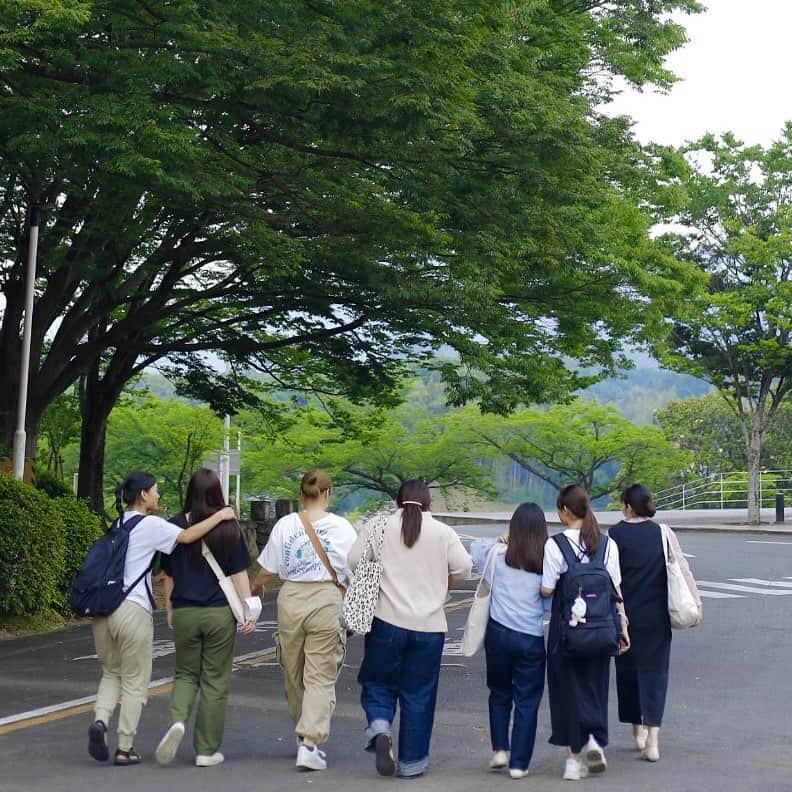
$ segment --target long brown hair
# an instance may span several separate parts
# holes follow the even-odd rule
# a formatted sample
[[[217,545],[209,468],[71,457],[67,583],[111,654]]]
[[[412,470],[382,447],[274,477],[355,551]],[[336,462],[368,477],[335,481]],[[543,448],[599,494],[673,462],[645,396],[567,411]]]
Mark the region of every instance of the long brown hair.
[[[201,468],[192,475],[187,486],[183,514],[189,517],[189,524],[195,524],[201,522],[226,506],[221,483],[217,473],[207,468]],[[215,557],[226,556],[231,552],[241,536],[239,524],[236,519],[221,522],[205,536],[204,540]],[[190,544],[191,559],[196,565],[200,563],[202,558],[200,541]]]
[[[578,485],[569,485],[561,490],[557,498],[557,508],[560,510],[565,507],[576,517],[583,520],[580,530],[580,537],[581,543],[587,555],[593,556],[599,547],[601,537],[598,523],[590,505],[590,498],[588,492],[582,487]]]
[[[543,570],[544,547],[548,537],[546,518],[543,511],[537,504],[529,502],[520,505],[515,511],[510,521],[508,543],[505,555],[505,563],[510,567],[541,574]]]
[[[406,547],[411,548],[419,538],[422,525],[422,513],[429,510],[431,502],[430,490],[426,482],[420,479],[409,479],[402,484],[397,495],[396,503],[402,510],[402,519],[401,534],[402,540]]]

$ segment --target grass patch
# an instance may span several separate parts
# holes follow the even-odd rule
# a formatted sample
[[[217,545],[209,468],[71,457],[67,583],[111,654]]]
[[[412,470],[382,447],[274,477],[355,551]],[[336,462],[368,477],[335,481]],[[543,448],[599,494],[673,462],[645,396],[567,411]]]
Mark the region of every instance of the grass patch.
[[[82,620],[72,617],[65,616],[53,610],[32,615],[0,617],[0,640],[55,630],[79,624]]]

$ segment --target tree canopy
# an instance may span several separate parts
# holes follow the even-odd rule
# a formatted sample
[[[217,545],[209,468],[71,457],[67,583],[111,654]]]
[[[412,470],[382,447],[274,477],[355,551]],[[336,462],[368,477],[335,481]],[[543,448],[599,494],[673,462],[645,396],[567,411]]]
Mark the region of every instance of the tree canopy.
[[[661,179],[657,210],[657,217],[682,228],[664,235],[662,242],[680,259],[694,263],[704,276],[703,285],[675,306],[669,351],[662,358],[668,365],[694,374],[714,384],[730,407],[743,436],[751,483],[749,489],[749,520],[759,521],[759,476],[763,435],[792,389],[792,121],[786,125],[777,141],[766,148],[746,145],[728,133],[719,140],[709,136],[679,150],[659,149],[656,153],[655,172]]]
[[[671,84],[663,57],[685,40],[669,11],[700,9],[694,0],[629,0],[485,4],[456,0],[412,0],[400,3],[155,0],[141,4],[121,0],[25,0],[0,6],[0,281],[6,301],[0,329],[3,389],[0,416],[6,441],[13,430],[29,207],[37,202],[48,207],[41,237],[29,409],[31,445],[46,405],[79,379],[83,413],[80,493],[99,498],[104,431],[109,413],[129,377],[163,358],[185,388],[227,411],[250,399],[242,376],[221,381],[205,353],[222,354],[237,372],[252,365],[278,383],[367,397],[392,387],[398,361],[450,346],[462,363],[442,368],[455,403],[477,398],[484,409],[504,411],[524,402],[550,399],[581,383],[563,359],[609,369],[626,341],[655,331],[666,300],[681,292],[684,271],[648,239],[648,220],[631,194],[633,153],[626,119],[609,119],[599,112],[616,74],[636,84]],[[636,296],[647,299],[641,311],[632,310]]]

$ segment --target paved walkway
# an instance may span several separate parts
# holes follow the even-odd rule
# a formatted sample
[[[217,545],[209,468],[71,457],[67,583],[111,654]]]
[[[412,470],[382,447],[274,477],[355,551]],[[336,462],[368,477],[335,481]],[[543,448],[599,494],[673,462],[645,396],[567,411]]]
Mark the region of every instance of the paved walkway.
[[[90,760],[85,749],[91,702],[20,721],[21,712],[93,696],[99,674],[88,625],[32,637],[0,641],[0,791],[5,792],[113,792],[233,790],[351,792],[401,787],[430,792],[478,792],[483,789],[518,789],[506,775],[488,771],[489,747],[484,657],[465,658],[459,655],[459,642],[471,591],[453,593],[432,748],[432,765],[426,777],[411,782],[377,778],[371,757],[362,751],[363,725],[356,674],[362,651],[362,640],[352,639],[338,686],[338,705],[328,748],[329,771],[313,775],[295,771],[293,734],[282,692],[282,675],[270,652],[274,612],[270,596],[257,634],[238,639],[225,739],[226,764],[215,768],[194,768],[190,729],[173,766],[161,769],[152,760],[154,748],[168,722],[168,682],[173,660],[171,638],[161,614],[157,614],[155,676],[162,681],[145,708],[136,745],[145,759],[139,768],[116,768]],[[632,749],[628,728],[617,723],[614,685],[611,690],[611,737],[606,776],[582,782],[603,792],[651,792],[791,790],[792,762],[788,744],[789,704],[787,677],[792,655],[792,632],[788,629],[792,587],[792,538],[763,538],[753,534],[689,532],[681,540],[697,576],[715,596],[706,600],[703,627],[674,634],[670,691],[661,741],[662,759],[654,766],[640,760]],[[536,750],[529,777],[520,784],[534,792],[564,792],[574,787],[560,779],[563,751],[548,744],[549,718],[546,697],[540,711]]]

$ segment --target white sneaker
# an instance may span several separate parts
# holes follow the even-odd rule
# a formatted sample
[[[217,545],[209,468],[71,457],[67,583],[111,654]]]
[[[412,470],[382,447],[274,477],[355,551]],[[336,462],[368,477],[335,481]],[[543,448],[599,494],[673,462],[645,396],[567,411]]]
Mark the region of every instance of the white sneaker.
[[[218,751],[210,755],[206,755],[198,754],[195,759],[195,765],[198,767],[209,767],[218,765],[224,762],[224,755]]]
[[[327,765],[325,752],[320,750],[317,746],[310,748],[303,743],[299,746],[295,765],[299,768],[309,770],[325,770]]]
[[[563,778],[565,780],[580,780],[587,777],[588,773],[588,769],[584,763],[578,759],[570,758],[566,760]]]
[[[162,765],[166,765],[172,762],[185,733],[185,726],[183,722],[175,722],[169,728],[159,743],[155,751],[155,757],[158,764]]]
[[[528,775],[528,770],[523,770],[516,768],[512,768],[509,772],[511,778],[516,780],[524,778]]]
[[[591,735],[587,744],[584,749],[589,773],[601,773],[606,770],[607,764],[603,749]]]
[[[659,746],[656,744],[647,744],[644,751],[642,753],[643,758],[651,762],[656,762],[660,759],[659,750]]]
[[[647,745],[648,731],[645,727],[641,727],[636,735],[634,733],[635,748],[640,752],[644,751]]]
[[[491,769],[500,769],[505,767],[508,765],[509,755],[507,751],[499,750],[495,752],[490,760],[489,765]]]

